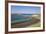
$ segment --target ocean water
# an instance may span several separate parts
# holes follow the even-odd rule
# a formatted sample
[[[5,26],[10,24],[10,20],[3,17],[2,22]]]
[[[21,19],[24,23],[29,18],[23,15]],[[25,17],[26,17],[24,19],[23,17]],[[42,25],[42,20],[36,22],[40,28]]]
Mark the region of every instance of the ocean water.
[[[31,17],[33,15],[29,14],[19,14],[21,15],[17,14],[11,14],[11,21],[20,20],[28,19],[25,17]]]

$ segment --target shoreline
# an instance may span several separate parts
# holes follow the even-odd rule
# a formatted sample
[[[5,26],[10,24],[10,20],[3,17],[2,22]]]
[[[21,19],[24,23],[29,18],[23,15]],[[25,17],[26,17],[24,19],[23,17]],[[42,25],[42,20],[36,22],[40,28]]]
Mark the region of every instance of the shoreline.
[[[26,27],[33,24],[39,22],[37,21],[41,21],[40,20],[33,17],[32,16],[32,21],[30,22],[31,21],[27,22],[21,22],[16,24],[16,23],[13,24],[11,28],[19,28]]]

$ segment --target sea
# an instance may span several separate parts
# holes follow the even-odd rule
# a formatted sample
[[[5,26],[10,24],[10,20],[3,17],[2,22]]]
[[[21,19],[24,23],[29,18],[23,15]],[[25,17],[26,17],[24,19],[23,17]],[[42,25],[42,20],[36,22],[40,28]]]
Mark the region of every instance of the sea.
[[[28,19],[25,17],[31,17],[33,15],[31,14],[11,14],[11,21],[20,20]]]

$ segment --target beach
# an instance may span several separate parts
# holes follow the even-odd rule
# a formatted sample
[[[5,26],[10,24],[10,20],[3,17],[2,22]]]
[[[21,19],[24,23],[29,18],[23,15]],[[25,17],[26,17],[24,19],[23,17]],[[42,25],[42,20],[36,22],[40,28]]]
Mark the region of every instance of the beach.
[[[24,28],[24,27],[34,27],[35,25],[34,24],[38,24],[38,21],[40,25],[40,19],[37,19],[40,18],[41,18],[35,15],[35,16],[33,15],[31,17],[27,17],[25,20],[14,21],[14,23],[11,24],[12,28]],[[36,17],[37,17],[37,18]],[[28,18],[28,19],[27,19]],[[34,26],[33,25],[34,25]],[[37,26],[37,25],[36,26]],[[38,25],[39,26],[39,25]]]

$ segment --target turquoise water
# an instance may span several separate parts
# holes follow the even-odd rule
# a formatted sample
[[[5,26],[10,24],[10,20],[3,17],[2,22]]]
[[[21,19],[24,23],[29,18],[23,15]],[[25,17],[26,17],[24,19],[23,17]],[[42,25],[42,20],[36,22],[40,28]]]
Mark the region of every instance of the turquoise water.
[[[17,14],[11,14],[11,19],[12,23],[15,22],[26,21],[32,18],[25,18],[28,17],[33,16],[30,14],[19,14],[21,15]]]

